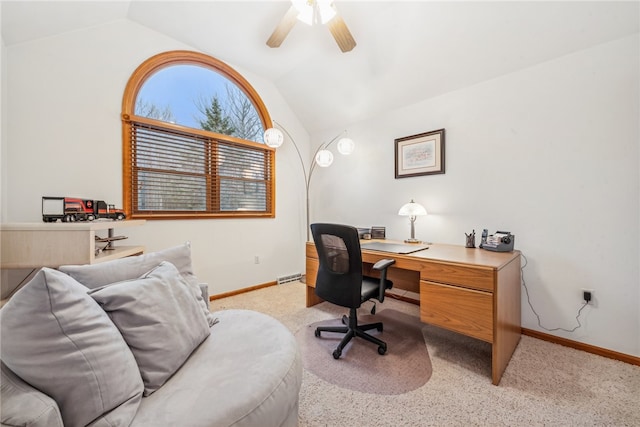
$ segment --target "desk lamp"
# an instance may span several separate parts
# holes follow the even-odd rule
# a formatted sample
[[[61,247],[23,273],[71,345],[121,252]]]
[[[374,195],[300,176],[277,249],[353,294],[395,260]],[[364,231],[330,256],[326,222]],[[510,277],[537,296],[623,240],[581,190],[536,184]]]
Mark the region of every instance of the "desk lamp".
[[[415,238],[415,226],[414,226],[417,216],[427,215],[426,209],[421,205],[417,203],[416,204],[413,199],[410,202],[402,206],[399,211],[397,215],[404,216],[410,216],[411,233],[411,237],[405,240],[405,243],[421,243],[421,241]]]

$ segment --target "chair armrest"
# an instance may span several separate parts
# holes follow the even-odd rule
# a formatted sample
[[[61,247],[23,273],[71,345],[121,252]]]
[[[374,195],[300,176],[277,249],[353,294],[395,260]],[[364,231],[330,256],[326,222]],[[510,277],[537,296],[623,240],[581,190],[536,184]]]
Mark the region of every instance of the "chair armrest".
[[[384,270],[395,263],[396,261],[393,259],[382,259],[375,263],[372,268],[376,270]]]
[[[382,259],[375,263],[372,268],[380,271],[379,294],[378,299],[381,303],[384,302],[384,298],[387,287],[387,282],[390,282],[386,279],[387,273],[387,269],[396,262],[394,259]],[[390,289],[393,285],[391,282],[389,287]]]

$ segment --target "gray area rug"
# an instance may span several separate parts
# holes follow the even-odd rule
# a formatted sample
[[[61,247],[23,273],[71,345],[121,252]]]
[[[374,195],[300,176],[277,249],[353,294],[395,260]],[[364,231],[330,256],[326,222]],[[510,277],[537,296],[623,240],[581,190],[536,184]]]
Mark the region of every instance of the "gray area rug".
[[[422,325],[418,318],[392,309],[383,309],[375,315],[358,316],[360,324],[383,321],[384,329],[382,333],[372,329],[369,333],[387,342],[387,354],[378,355],[378,346],[358,337],[351,340],[344,349],[339,360],[334,359],[332,355],[344,334],[324,332],[320,338],[315,337],[314,333],[316,326],[342,326],[341,318],[315,322],[299,329],[295,335],[300,347],[304,368],[330,383],[348,389],[362,392],[386,395],[402,394],[416,389],[424,385],[431,376],[432,370],[431,363],[422,332]]]

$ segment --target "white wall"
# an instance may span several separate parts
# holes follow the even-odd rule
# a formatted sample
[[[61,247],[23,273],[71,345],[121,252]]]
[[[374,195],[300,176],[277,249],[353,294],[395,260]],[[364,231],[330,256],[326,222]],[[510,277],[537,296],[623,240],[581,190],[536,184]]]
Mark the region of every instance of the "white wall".
[[[101,199],[118,204],[122,203],[122,151],[121,104],[126,83],[137,66],[149,57],[159,52],[190,47],[131,22],[125,20],[32,42],[5,47],[7,91],[1,94],[6,109],[3,118],[3,150],[6,146],[7,162],[3,164],[3,177],[7,180],[2,192],[2,204],[6,212],[3,222],[41,222],[41,196],[60,195]],[[217,294],[276,280],[277,276],[303,272],[304,266],[304,226],[300,220],[304,188],[297,171],[287,167],[289,152],[285,146],[277,155],[277,199],[275,219],[168,221],[149,221],[141,228],[126,229],[130,244],[144,244],[149,252],[191,240],[195,270],[200,280],[210,283],[210,294]],[[273,85],[265,80],[236,67],[260,94],[272,117],[288,127],[300,145],[307,148],[309,137]],[[256,255],[260,257],[260,264],[253,263]]]
[[[6,131],[6,126],[4,126],[6,109],[4,109],[6,88],[6,51],[4,39],[0,36],[0,194],[6,194],[6,173],[7,171],[5,135]],[[4,297],[4,286],[8,281],[8,276],[6,271],[0,270],[0,296]],[[0,223],[6,218],[6,205],[0,197]],[[0,6],[0,23],[1,21],[2,9]],[[0,248],[0,260],[2,257],[2,252]]]
[[[4,38],[0,36],[0,188],[3,195],[6,190],[6,154],[5,156],[6,146],[5,142],[6,126],[3,125],[6,122],[5,117],[6,108],[4,107],[5,103],[6,83],[6,50]],[[6,215],[5,205],[0,198],[0,222]],[[2,7],[0,7],[0,21],[1,23],[2,11]]]
[[[4,126],[5,120],[5,113],[6,109],[4,107],[5,99],[4,95],[6,92],[6,57],[5,59],[6,53],[4,39],[0,37],[0,188],[3,195],[6,191],[6,182],[5,175],[7,170],[6,167],[6,157],[5,153],[6,147],[5,140],[6,126]],[[5,205],[0,198],[0,221],[6,216]]]
[[[316,169],[311,186],[311,220],[338,221],[361,226],[384,225],[390,238],[405,239],[409,234],[409,221],[396,215],[398,208],[412,197],[426,206],[430,215],[417,220],[417,237],[436,242],[464,244],[464,232],[505,229],[517,234],[516,246],[529,259],[523,275],[544,327],[572,329],[581,303],[580,288],[594,288],[596,308],[587,307],[580,318],[583,326],[572,333],[557,330],[550,333],[640,357],[640,242],[639,57],[640,44],[636,35],[574,54],[386,114],[349,127],[349,134],[358,144],[354,155],[337,158],[330,170]],[[33,42],[2,47],[2,222],[40,221],[40,197],[47,194],[100,198],[118,203],[122,200],[121,163],[121,100],[128,77],[143,60],[161,51],[191,48],[127,20]],[[197,276],[210,283],[212,295],[274,280],[279,275],[300,272],[304,269],[304,184],[295,150],[286,143],[277,154],[277,218],[260,220],[150,221],[141,229],[127,229],[132,244],[143,244],[151,251],[191,240]],[[440,128],[446,128],[446,174],[395,180],[393,165],[393,139]],[[253,84],[272,115],[291,132],[304,155],[308,155],[309,137],[271,82],[236,68]],[[523,294],[523,327],[542,331],[527,302]],[[330,129],[312,137],[318,143],[328,140],[343,129]],[[255,254],[261,258],[261,264],[254,265]]]
[[[523,272],[532,303],[544,327],[572,329],[581,303],[581,288],[593,288],[597,308],[587,307],[579,318],[583,326],[572,333],[542,329],[527,302],[523,288],[522,326],[640,357],[640,260],[639,93],[639,36],[625,38],[394,111],[348,128],[350,136],[358,143],[355,153],[348,157],[337,156],[330,169],[318,171],[312,184],[312,221],[338,221],[359,226],[386,225],[388,238],[405,239],[409,234],[409,221],[396,215],[400,206],[412,198],[425,206],[430,215],[416,221],[416,237],[435,242],[465,244],[465,234],[475,229],[478,239],[482,229],[510,231],[516,235],[516,246],[529,260]],[[446,128],[446,174],[394,180],[394,139],[442,128]],[[315,144],[326,141],[334,130],[311,136]]]

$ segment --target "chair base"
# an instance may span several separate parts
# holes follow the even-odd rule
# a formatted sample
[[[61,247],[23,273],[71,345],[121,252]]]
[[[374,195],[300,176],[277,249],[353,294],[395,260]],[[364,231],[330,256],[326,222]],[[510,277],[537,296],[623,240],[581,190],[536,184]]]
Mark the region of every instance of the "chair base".
[[[387,344],[383,341],[367,333],[368,330],[376,329],[383,332],[383,326],[382,322],[378,322],[364,325],[358,325],[357,317],[355,308],[351,308],[349,317],[343,315],[342,322],[346,326],[320,326],[315,329],[315,337],[320,337],[322,332],[344,333],[345,335],[333,353],[334,359],[339,359],[345,346],[355,337],[359,337],[378,345],[378,353],[383,356],[387,350]]]

